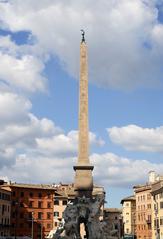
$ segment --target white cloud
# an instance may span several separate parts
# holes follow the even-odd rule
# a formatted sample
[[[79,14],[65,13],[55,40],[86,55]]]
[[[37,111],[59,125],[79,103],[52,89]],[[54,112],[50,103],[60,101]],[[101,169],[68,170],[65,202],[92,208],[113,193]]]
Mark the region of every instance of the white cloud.
[[[152,170],[156,171],[157,173],[162,174],[163,168],[163,164],[159,164],[150,162],[146,160],[136,160],[129,158],[121,157],[112,153],[107,153],[103,154],[93,154],[91,157],[91,161],[95,166],[94,172],[95,180],[102,185],[109,186],[123,186],[127,187],[132,188],[133,185],[141,183],[145,183],[149,180],[147,178],[148,176],[148,172]]]
[[[40,59],[39,56],[33,54],[32,51],[32,47],[29,45],[25,45],[19,46],[14,43],[9,36],[1,36],[0,39],[0,86],[4,84],[13,90],[16,89],[23,91],[29,92],[42,91],[46,91],[47,85],[47,79],[43,76],[44,64],[43,60]]]
[[[53,182],[57,183],[62,182],[73,182],[75,174],[73,170],[73,165],[75,165],[77,161],[76,157],[73,157],[73,154],[68,157],[59,155],[58,156],[42,155],[37,154],[35,155],[28,153],[26,154],[21,154],[17,156],[15,164],[11,165],[7,167],[1,167],[0,171],[0,175],[4,176],[6,175],[10,175],[10,180],[21,182],[51,183]],[[148,180],[148,172],[151,170],[155,170],[158,174],[162,174],[163,168],[163,164],[152,163],[146,160],[136,160],[129,158],[121,157],[112,153],[106,153],[104,154],[94,154],[90,156],[91,162],[95,167],[93,172],[94,178],[94,183],[100,185],[107,187],[115,186],[116,187],[126,187],[131,188],[135,185],[141,183],[146,183]]]
[[[143,128],[136,125],[127,125],[129,126],[119,127],[114,127],[107,129],[109,136],[113,143],[115,143],[122,146],[123,147],[128,150],[140,151],[151,152],[163,152],[163,126],[162,126],[155,128]]]
[[[37,41],[35,45],[38,53],[41,52],[57,55],[60,59],[66,69],[73,75],[78,76],[78,57],[80,36],[78,31],[82,28],[85,28],[87,33],[86,37],[89,44],[90,74],[90,79],[97,84],[115,88],[130,88],[142,85],[147,87],[161,83],[162,77],[161,71],[163,54],[162,53],[163,47],[161,41],[162,37],[162,26],[158,21],[158,10],[155,5],[156,1],[132,0],[109,0],[111,1],[103,0],[94,4],[94,1],[69,1],[67,4],[67,1],[40,1],[36,3],[33,1],[25,1],[15,0],[8,3],[0,3],[1,16],[0,16],[2,27],[10,29],[12,31],[19,31],[28,30],[36,37]]]
[[[0,128],[3,128],[4,130],[4,126],[9,124],[12,123],[19,123],[28,121],[27,113],[31,108],[31,102],[23,97],[13,93],[9,92],[1,92],[0,90]]]
[[[22,89],[24,90],[33,92],[37,90],[41,91],[45,91],[46,79],[42,76],[41,76],[40,72],[42,72],[44,68],[44,66],[41,61],[30,55],[26,55],[20,58],[18,58],[11,56],[7,54],[0,53],[0,79],[4,81],[12,87],[17,87],[18,89]]]
[[[22,180],[28,179],[31,177],[33,180],[37,172],[39,178],[40,173],[47,169],[49,172],[51,166],[55,170],[63,167],[63,171],[66,176],[66,169],[67,165],[72,165],[72,158],[77,157],[78,141],[78,131],[71,131],[66,134],[63,130],[56,126],[53,121],[46,118],[38,119],[35,115],[31,113],[32,103],[26,98],[15,93],[9,92],[1,92],[0,97],[0,167],[1,165],[0,175],[7,176],[11,175],[14,180],[19,180],[22,175]],[[102,146],[105,142],[94,134],[95,133],[90,132],[90,145]],[[61,171],[54,173],[60,175]],[[20,174],[19,170],[23,170]],[[30,169],[33,165],[33,170]],[[56,180],[59,179],[57,175]],[[44,163],[47,164],[45,167]]]
[[[36,138],[46,137],[50,137],[53,135],[61,133],[62,131],[60,128],[55,126],[54,122],[46,118],[39,119],[34,115],[30,111],[32,106],[31,102],[27,99],[15,93],[9,92],[0,92],[0,133],[0,159],[1,166],[8,164],[13,164],[17,155],[20,154],[17,152],[25,151],[29,149],[33,149],[37,145]]]
[[[77,155],[78,147],[78,131],[70,131],[67,135],[63,134],[58,134],[50,138],[40,138],[36,139],[37,143],[38,149],[43,151],[44,153],[52,155],[61,155],[65,157],[69,157],[71,155]],[[90,132],[89,135],[90,144],[92,145],[101,146],[105,143],[104,142],[102,139],[97,138],[97,137],[94,133]]]

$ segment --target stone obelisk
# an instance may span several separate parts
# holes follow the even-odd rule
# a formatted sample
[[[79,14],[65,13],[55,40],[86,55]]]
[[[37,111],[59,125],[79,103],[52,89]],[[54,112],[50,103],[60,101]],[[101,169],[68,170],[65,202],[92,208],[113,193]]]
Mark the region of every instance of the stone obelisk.
[[[74,168],[75,172],[75,178],[74,185],[76,193],[75,199],[72,203],[67,205],[63,215],[64,220],[64,224],[62,228],[57,230],[54,235],[54,239],[73,239],[71,238],[81,239],[82,224],[84,224],[83,232],[85,231],[85,238],[90,239],[111,239],[104,236],[103,224],[100,220],[101,212],[101,208],[104,204],[104,193],[92,196],[93,184],[93,180],[92,173],[93,167],[90,163],[89,158],[89,141],[88,118],[88,76],[87,53],[87,48],[84,36],[84,32],[82,29],[82,40],[80,46],[80,83],[79,106],[79,151],[77,164]],[[64,236],[60,235],[64,232]]]
[[[82,38],[80,46],[80,72],[79,103],[79,142],[78,157],[78,161],[76,166],[74,166],[75,174],[75,192],[76,190],[78,196],[82,196],[91,197],[92,192],[93,188],[93,179],[92,174],[93,166],[90,165],[89,156],[89,143],[88,110],[88,73],[87,52],[87,48],[84,35],[85,34],[83,30],[82,31]]]

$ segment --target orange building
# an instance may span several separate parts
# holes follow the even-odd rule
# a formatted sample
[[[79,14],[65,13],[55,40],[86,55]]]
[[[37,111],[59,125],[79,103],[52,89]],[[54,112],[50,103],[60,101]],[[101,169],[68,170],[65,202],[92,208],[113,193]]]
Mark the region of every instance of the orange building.
[[[53,227],[53,223],[54,201],[53,203],[55,188],[49,185],[20,184],[11,183],[2,186],[2,187],[11,191],[11,204],[12,202],[11,211],[11,236],[27,236],[31,237],[35,239],[40,238],[44,239],[49,233]]]
[[[148,184],[144,185],[139,185],[134,187],[135,194],[136,200],[136,233],[137,239],[152,239],[152,230],[151,226],[152,220],[152,208],[151,203],[152,205],[151,188],[151,184]]]

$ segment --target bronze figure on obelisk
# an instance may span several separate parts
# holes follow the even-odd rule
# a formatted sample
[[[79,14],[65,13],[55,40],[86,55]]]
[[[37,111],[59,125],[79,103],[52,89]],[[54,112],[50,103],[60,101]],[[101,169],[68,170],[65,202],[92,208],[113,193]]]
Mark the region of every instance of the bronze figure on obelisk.
[[[76,166],[74,166],[75,174],[75,190],[79,196],[85,195],[86,196],[90,197],[92,192],[93,186],[93,181],[92,174],[93,166],[90,165],[89,158],[89,137],[88,116],[88,75],[87,54],[87,48],[84,35],[84,31],[82,29],[82,40],[80,46],[80,77],[79,108],[79,142],[78,157],[78,161]]]

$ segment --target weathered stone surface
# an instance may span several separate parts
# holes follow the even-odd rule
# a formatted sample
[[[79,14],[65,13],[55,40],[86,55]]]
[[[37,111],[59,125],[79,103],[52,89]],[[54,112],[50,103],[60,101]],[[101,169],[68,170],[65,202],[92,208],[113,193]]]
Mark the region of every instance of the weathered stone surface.
[[[89,150],[88,125],[88,80],[87,51],[87,47],[85,41],[82,41],[80,47],[80,85],[79,106],[79,147],[78,160],[77,164],[74,168],[75,172],[75,188],[78,195],[81,194],[81,191],[87,191],[87,195],[93,188],[93,181],[92,174],[93,166],[90,165],[89,158]]]
[[[80,239],[82,238],[80,232],[80,224],[84,222],[85,228],[85,238],[90,239],[116,239],[118,238],[114,237],[115,232],[111,231],[105,230],[106,224],[102,221],[98,220],[101,214],[101,206],[103,205],[104,201],[104,195],[100,195],[93,199],[86,198],[84,197],[80,198],[76,198],[76,199],[73,204],[69,204],[66,209],[64,213],[64,219],[65,223],[63,226],[63,228],[58,230],[54,236],[54,239]],[[60,235],[64,232],[64,236]]]

